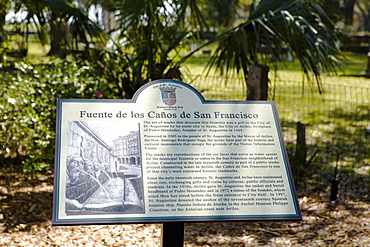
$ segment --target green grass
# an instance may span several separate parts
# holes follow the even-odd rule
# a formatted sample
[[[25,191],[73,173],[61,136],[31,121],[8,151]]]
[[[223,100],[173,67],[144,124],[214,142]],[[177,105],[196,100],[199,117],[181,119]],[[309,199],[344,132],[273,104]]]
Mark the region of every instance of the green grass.
[[[364,53],[344,52],[345,58],[346,59],[343,63],[343,68],[345,76],[346,75],[356,75],[360,74],[366,70],[368,61],[367,55],[368,54]]]
[[[44,47],[37,43],[30,43],[28,49],[28,54],[26,54],[30,57],[35,57],[42,58],[46,56],[50,49],[50,46],[48,45],[44,46]]]
[[[358,75],[362,73],[366,70],[367,66],[368,59],[366,53],[347,52],[343,52],[342,56],[340,60],[340,67],[338,67],[338,75]],[[199,55],[189,58],[186,63],[187,65],[198,66],[205,66],[208,62],[210,58],[210,55],[200,54]],[[301,67],[297,59],[292,59],[294,60],[290,62],[280,63],[278,65],[278,71],[294,71],[301,72]]]
[[[366,71],[367,61],[367,55],[366,53],[344,52],[342,53],[343,57],[340,58],[340,66],[338,67],[338,71],[337,71],[339,75],[357,75],[361,74],[365,69]],[[299,64],[296,60],[291,61],[293,62],[288,62],[279,65],[279,69],[289,71],[301,71],[301,68]]]
[[[344,71],[340,72],[336,76],[323,74],[322,78],[322,91],[320,95],[316,82],[303,81],[303,76],[297,63],[288,63],[286,67],[275,74],[270,71],[270,87],[269,100],[275,100],[283,130],[283,134],[294,168],[298,167],[294,163],[294,158],[296,135],[296,122],[303,122],[306,126],[306,139],[308,146],[308,153],[307,160],[313,157],[309,167],[301,167],[301,172],[305,171],[305,177],[295,177],[299,186],[307,186],[307,181],[314,187],[321,191],[327,189],[332,178],[335,166],[339,166],[339,176],[343,177],[342,186],[358,190],[361,198],[369,200],[368,185],[370,181],[370,169],[365,169],[370,162],[370,143],[365,131],[370,125],[370,80],[362,77],[351,77],[342,75],[357,74],[363,72],[367,64],[366,54],[352,53],[346,53],[347,60],[343,64]],[[193,76],[185,78],[209,100],[245,100],[246,95],[245,81],[239,76],[226,80],[213,71],[207,78],[203,72],[203,64],[207,62],[204,57],[192,59],[187,65]],[[349,197],[352,192],[346,191]]]

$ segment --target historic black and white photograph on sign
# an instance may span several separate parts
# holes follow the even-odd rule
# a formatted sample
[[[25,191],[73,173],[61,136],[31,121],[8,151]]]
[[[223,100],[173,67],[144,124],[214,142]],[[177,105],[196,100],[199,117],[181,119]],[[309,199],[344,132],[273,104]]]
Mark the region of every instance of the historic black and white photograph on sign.
[[[77,214],[132,213],[144,213],[141,154],[139,124],[137,123],[131,126],[121,123],[101,122],[68,121],[67,139],[68,145],[67,149],[66,172],[66,190],[65,213],[68,215]]]

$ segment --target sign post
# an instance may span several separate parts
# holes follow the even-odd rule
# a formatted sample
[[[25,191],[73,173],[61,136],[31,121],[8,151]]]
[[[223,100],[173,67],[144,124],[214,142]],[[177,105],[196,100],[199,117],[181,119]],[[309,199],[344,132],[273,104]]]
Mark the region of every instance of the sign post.
[[[274,101],[206,101],[199,92],[187,84],[172,80],[159,80],[147,84],[139,89],[132,100],[81,100],[63,99],[57,101],[57,127],[54,198],[53,205],[53,225],[132,223],[169,223],[169,227],[186,222],[267,220],[301,220],[301,215]]]
[[[183,246],[184,238],[184,223],[180,222],[168,222],[162,224],[161,245],[163,247],[181,247]]]

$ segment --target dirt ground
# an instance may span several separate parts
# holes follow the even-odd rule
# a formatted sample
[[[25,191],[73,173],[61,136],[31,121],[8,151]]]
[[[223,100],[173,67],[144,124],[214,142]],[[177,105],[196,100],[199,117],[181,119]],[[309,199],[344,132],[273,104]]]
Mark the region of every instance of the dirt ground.
[[[370,203],[366,202],[340,199],[334,204],[329,203],[327,193],[323,192],[309,195],[299,192],[299,200],[304,220],[297,222],[267,221],[263,222],[233,222],[185,223],[185,239],[184,246],[370,246]],[[73,226],[51,226],[53,187],[52,175],[40,175],[35,179],[0,167],[0,246],[138,246],[160,246],[161,238],[161,224],[136,224]]]

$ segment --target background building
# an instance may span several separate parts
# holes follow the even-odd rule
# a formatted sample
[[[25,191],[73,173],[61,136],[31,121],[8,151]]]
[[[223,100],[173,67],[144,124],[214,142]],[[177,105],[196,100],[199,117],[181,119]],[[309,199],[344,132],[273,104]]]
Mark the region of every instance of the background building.
[[[116,165],[118,170],[120,170],[120,166],[123,165],[141,166],[141,161],[140,142],[139,131],[131,131],[128,135],[122,136],[114,140],[114,145],[113,149],[114,155],[116,158]]]

